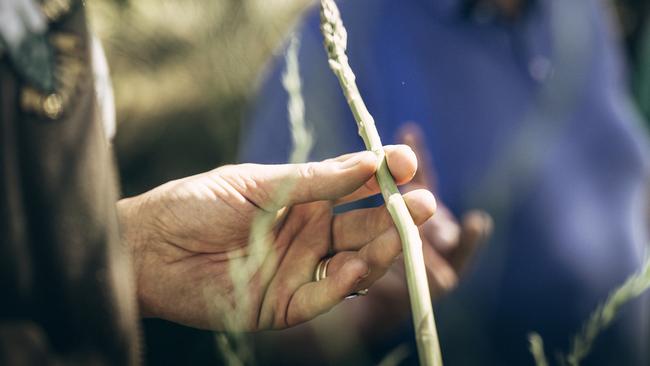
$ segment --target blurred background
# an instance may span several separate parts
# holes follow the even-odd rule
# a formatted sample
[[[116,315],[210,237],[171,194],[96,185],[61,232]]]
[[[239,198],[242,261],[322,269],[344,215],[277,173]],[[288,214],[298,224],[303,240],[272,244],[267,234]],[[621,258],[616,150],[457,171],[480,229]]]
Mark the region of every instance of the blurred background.
[[[157,0],[123,1],[100,0],[89,2],[91,21],[96,32],[102,40],[109,62],[116,99],[118,130],[114,142],[125,195],[136,194],[170,179],[207,170],[223,164],[234,162],[240,122],[246,110],[246,102],[255,90],[259,72],[310,1],[304,0],[218,0],[161,1]]]
[[[196,0],[139,0],[94,0],[88,2],[93,27],[103,42],[109,62],[116,100],[118,129],[114,144],[120,167],[124,193],[129,195],[141,192],[167,180],[235,161],[240,123],[246,112],[247,101],[253,96],[266,63],[306,9],[315,3],[309,0],[222,0],[218,1]],[[611,3],[619,17],[621,34],[630,59],[631,83],[639,104],[646,116],[650,116],[650,27],[646,26],[650,5],[647,0],[618,0]]]
[[[136,195],[169,180],[205,171],[224,164],[236,162],[241,123],[249,112],[247,108],[257,89],[260,77],[269,59],[281,50],[281,44],[304,11],[315,3],[308,0],[93,0],[88,2],[93,27],[103,42],[110,66],[117,107],[117,133],[113,142],[118,162],[124,195]],[[650,117],[650,27],[647,23],[650,6],[649,0],[619,0],[612,3],[612,9],[618,16],[621,41],[625,48],[630,70],[630,87],[646,120]],[[177,364],[217,364],[221,362],[212,333],[194,330],[158,320],[146,320],[143,327],[147,344],[145,358],[150,365]]]

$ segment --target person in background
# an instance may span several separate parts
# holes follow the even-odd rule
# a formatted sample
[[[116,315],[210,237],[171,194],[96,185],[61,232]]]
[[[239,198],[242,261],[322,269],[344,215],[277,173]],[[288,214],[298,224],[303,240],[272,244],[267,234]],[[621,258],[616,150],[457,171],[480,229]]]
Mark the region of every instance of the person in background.
[[[456,218],[479,206],[494,218],[494,235],[457,290],[437,305],[436,312],[444,360],[453,365],[519,365],[532,363],[527,341],[528,332],[537,331],[544,338],[547,354],[568,350],[571,338],[606,295],[638,269],[647,254],[649,150],[638,113],[632,106],[622,54],[608,9],[602,1],[522,0],[371,0],[341,1],[342,18],[348,29],[348,55],[361,92],[384,140],[392,144],[417,135],[422,140],[415,152],[427,156],[428,163],[420,164],[433,173],[438,199]],[[272,341],[260,337],[258,349],[265,364],[299,364],[318,353],[325,364],[355,358],[355,364],[374,364],[405,341],[410,350],[409,364],[417,361],[409,322],[397,312],[408,308],[392,306],[396,300],[376,287],[366,302],[346,303],[327,318],[284,333],[287,347],[275,333]],[[300,61],[307,121],[311,124],[316,141],[311,157],[315,159],[363,148],[357,127],[337,83],[328,66],[320,32],[318,10],[313,9],[295,31],[301,40]],[[286,115],[286,97],[280,79],[284,64],[281,58],[272,63],[256,99],[242,139],[241,162],[277,163],[286,161],[291,144]],[[620,317],[598,340],[586,362],[591,365],[648,365],[649,308],[640,300],[626,306]],[[364,323],[372,325],[356,339],[335,333],[342,326],[354,333],[354,318],[375,315]],[[440,257],[458,244],[458,234],[448,248],[432,247]],[[330,341],[329,358],[326,347],[315,341]],[[387,327],[385,319],[402,319]],[[396,286],[406,286],[396,275]]]

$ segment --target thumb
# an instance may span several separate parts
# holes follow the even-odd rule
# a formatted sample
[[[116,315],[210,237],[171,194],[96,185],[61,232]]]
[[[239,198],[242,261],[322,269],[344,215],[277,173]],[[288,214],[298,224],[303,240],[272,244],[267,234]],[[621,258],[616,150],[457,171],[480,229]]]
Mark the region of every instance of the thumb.
[[[262,209],[268,211],[275,211],[284,206],[322,200],[333,200],[353,192],[370,179],[377,169],[377,157],[373,152],[365,151],[347,155],[343,158],[300,164],[267,165],[253,164],[247,164],[225,167],[219,174],[248,199]]]

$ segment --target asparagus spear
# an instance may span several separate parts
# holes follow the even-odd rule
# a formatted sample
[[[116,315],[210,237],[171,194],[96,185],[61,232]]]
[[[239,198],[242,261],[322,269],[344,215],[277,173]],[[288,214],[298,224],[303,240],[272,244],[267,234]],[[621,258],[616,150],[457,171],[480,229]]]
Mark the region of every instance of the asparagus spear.
[[[339,80],[341,87],[358,126],[359,134],[364,141],[366,148],[378,155],[380,164],[376,174],[379,185],[388,210],[398,230],[402,243],[406,274],[419,357],[421,365],[434,366],[442,365],[442,360],[432,307],[422,249],[422,242],[417,228],[388,168],[383,147],[372,116],[367,109],[355,82],[355,76],[349,64],[346,53],[347,43],[347,32],[344,26],[337,6],[333,0],[321,0],[321,29],[330,67]]]

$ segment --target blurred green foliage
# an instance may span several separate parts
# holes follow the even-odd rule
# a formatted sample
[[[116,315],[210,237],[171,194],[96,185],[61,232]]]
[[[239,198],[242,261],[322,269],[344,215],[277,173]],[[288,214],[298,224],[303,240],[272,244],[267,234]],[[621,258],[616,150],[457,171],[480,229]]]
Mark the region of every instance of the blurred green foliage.
[[[645,32],[641,41],[639,53],[639,59],[634,76],[634,89],[636,98],[639,106],[646,119],[648,127],[650,127],[650,24],[647,24],[645,28]]]
[[[614,2],[619,20],[620,28],[627,56],[629,61],[631,82],[636,101],[646,119],[647,125],[650,128],[650,2],[647,0],[617,0]]]
[[[103,42],[110,65],[116,100],[118,127],[114,144],[119,165],[123,190],[126,195],[136,194],[168,180],[211,169],[217,166],[235,161],[239,126],[245,112],[248,99],[255,90],[257,77],[263,66],[309,2],[304,0],[139,0],[97,0],[89,2],[92,26]]]

